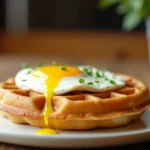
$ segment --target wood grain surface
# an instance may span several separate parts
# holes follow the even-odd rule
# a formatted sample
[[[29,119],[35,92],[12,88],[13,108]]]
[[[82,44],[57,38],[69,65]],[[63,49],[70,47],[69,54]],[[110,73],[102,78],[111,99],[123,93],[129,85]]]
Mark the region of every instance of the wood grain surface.
[[[98,57],[101,59],[124,59],[126,58],[131,60],[133,59],[148,60],[147,42],[144,33],[139,33],[141,32],[135,33],[112,32],[106,31],[81,31],[77,30],[71,31],[56,31],[52,30],[40,31],[35,30],[25,34],[16,34],[0,33],[0,51],[6,52],[31,53],[37,53],[51,55],[58,55],[58,54],[62,55],[64,54],[70,56],[84,56],[92,58]]]

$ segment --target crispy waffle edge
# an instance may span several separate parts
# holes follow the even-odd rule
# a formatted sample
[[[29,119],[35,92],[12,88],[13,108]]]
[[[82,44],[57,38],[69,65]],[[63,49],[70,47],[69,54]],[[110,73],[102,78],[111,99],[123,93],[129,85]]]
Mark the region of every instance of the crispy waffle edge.
[[[54,112],[50,115],[49,119],[49,123],[48,127],[56,129],[67,130],[83,130],[97,128],[101,127],[106,128],[116,127],[125,125],[136,119],[140,117],[146,109],[150,107],[149,100],[149,91],[145,84],[138,80],[129,76],[125,75],[121,75],[126,81],[126,87],[118,90],[110,91],[104,93],[88,94],[81,93],[76,95],[54,96],[52,101],[54,109]],[[0,101],[1,99],[0,108],[0,113],[8,118],[12,121],[16,123],[22,124],[26,123],[34,126],[41,127],[45,127],[42,114],[42,106],[44,106],[45,100],[41,94],[30,91],[21,90],[17,88],[12,77],[6,81],[1,83],[0,88]],[[109,111],[100,111],[88,112],[80,113],[82,112],[81,108],[84,107],[84,102],[90,102],[89,105],[93,103],[93,106],[97,104],[104,106],[110,104],[117,102],[121,101],[125,103],[128,100],[128,107],[123,107],[120,109],[117,108],[113,110]],[[77,109],[81,110],[76,113],[69,109]],[[80,103],[75,107],[77,108],[71,107],[75,103]],[[86,106],[87,111],[90,111],[87,103]],[[78,106],[83,106],[78,108]],[[84,100],[82,99],[84,96]]]

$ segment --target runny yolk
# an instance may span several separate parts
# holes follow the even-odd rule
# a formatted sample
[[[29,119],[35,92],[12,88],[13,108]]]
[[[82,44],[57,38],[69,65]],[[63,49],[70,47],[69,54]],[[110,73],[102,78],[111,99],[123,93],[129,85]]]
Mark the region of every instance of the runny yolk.
[[[46,98],[46,102],[43,110],[44,121],[46,125],[47,127],[49,123],[48,120],[50,113],[52,113],[54,111],[51,103],[51,100],[54,94],[54,90],[58,85],[58,84],[61,79],[61,78],[65,77],[78,75],[82,73],[78,68],[70,66],[66,66],[66,69],[64,70],[61,69],[61,66],[44,66],[46,67],[41,67],[37,69],[33,72],[33,75],[38,77],[42,77],[43,76],[35,72],[42,72],[43,75],[46,76],[45,85],[45,92],[44,94]]]
[[[57,134],[57,131],[53,129],[48,128],[44,128],[44,129],[37,130],[36,133],[37,134],[43,134],[41,135],[46,134]]]

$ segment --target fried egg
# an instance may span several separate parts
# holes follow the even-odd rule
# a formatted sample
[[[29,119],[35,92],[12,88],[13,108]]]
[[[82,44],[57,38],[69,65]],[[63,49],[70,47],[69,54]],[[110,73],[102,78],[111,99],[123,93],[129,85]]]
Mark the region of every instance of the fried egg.
[[[58,95],[63,94],[74,91],[81,91],[98,92],[102,92],[110,90],[114,90],[122,87],[125,86],[125,81],[119,76],[117,76],[113,73],[106,70],[98,70],[97,68],[89,66],[80,66],[76,67],[72,66],[62,66],[55,65],[51,66],[46,66],[40,67],[34,68],[36,69],[30,68],[24,69],[18,72],[15,78],[16,85],[21,89],[30,90],[44,94],[46,98],[46,103],[43,112],[45,123],[47,126],[48,124],[48,120],[49,114],[53,112],[53,109],[51,103],[51,99],[53,95]]]

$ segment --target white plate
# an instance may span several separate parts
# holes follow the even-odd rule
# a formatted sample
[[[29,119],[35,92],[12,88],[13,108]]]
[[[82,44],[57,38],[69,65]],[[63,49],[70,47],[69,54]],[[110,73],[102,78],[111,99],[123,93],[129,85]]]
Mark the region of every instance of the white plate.
[[[80,147],[96,147],[113,146],[138,142],[148,140],[150,140],[150,110],[147,110],[143,115],[139,121],[131,123],[131,124],[125,127],[118,128],[112,129],[103,129],[87,131],[60,131],[60,134],[54,135],[36,135],[35,132],[37,128],[26,125],[21,125],[15,124],[10,121],[6,118],[0,116],[0,141],[3,142],[15,144],[32,146],[45,147],[65,148],[66,147],[75,148]]]

